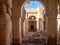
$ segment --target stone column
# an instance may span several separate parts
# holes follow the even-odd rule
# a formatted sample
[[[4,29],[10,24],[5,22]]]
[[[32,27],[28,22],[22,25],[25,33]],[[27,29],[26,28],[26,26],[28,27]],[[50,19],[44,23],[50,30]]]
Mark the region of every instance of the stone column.
[[[10,39],[11,41],[10,37],[11,39],[10,35],[11,37],[12,25],[11,20],[9,16],[10,15],[6,15],[5,13],[1,15],[0,16],[0,42],[1,40],[0,45],[10,45]]]
[[[29,30],[28,19],[26,19],[25,22],[25,30],[26,36],[28,34]]]
[[[39,19],[39,31],[40,29],[40,17]]]
[[[41,30],[44,30],[44,24],[42,19],[40,23],[42,24],[40,24],[41,28]]]
[[[53,44],[56,45],[57,44],[57,22],[56,22],[56,17],[53,16],[53,17],[48,17],[48,45],[52,45]],[[53,18],[54,17],[54,18]]]
[[[37,32],[41,31],[40,30],[40,22],[38,18],[37,20],[36,26],[37,28]]]
[[[47,13],[48,13],[47,17],[48,15],[48,25],[47,29],[48,33],[48,45],[57,45],[57,8],[56,1],[54,0],[48,0],[48,6],[47,4],[48,8],[46,9],[48,9]]]
[[[20,45],[22,42],[22,35],[21,24],[21,16],[19,19],[19,29],[20,41]]]
[[[23,36],[27,35],[26,34],[26,33],[25,30],[26,32],[25,27],[25,21],[24,19],[23,26]]]
[[[7,8],[6,4],[0,4],[0,10],[1,8],[0,13],[0,45],[10,45],[11,41],[10,43],[11,39],[11,37],[12,25],[11,18],[7,12],[5,11],[7,11],[6,8]]]
[[[6,45],[10,45],[12,42],[12,23],[11,18],[7,13],[6,16],[6,22],[7,20],[6,24],[7,22],[6,27],[6,34],[5,32],[6,36]]]
[[[39,21],[39,26],[40,24],[39,29],[40,30],[44,30],[44,26],[43,19],[40,18]]]
[[[28,20],[26,18],[24,21],[23,27],[24,25],[23,34],[24,36],[28,34]]]
[[[60,3],[58,4],[59,6],[59,15],[60,13]]]
[[[19,30],[20,26],[19,28],[20,19],[19,21],[20,12],[19,1],[17,0],[12,0],[12,30],[13,42],[12,41],[13,45],[16,44],[20,44],[20,34],[19,32],[20,28]]]
[[[17,17],[12,17],[12,34],[13,38],[12,36],[13,40],[12,39],[13,42],[11,43],[16,44],[20,44],[20,40],[18,39],[20,39],[19,28],[20,28],[19,25],[19,18]]]

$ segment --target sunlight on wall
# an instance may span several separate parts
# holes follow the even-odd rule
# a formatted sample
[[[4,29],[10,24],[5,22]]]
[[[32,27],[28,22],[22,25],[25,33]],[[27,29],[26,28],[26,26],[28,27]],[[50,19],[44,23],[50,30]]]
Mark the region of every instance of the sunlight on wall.
[[[60,28],[60,14],[58,14],[57,25],[57,29],[59,32]]]
[[[57,31],[59,31],[60,29],[60,19],[59,8],[59,4],[57,8],[58,9],[58,13],[57,20]]]

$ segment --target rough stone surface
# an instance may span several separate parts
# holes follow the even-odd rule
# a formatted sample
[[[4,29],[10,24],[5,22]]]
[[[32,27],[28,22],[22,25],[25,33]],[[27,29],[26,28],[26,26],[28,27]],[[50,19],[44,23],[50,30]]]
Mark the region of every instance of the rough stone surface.
[[[46,45],[47,43],[47,31],[46,30],[42,30],[39,32],[32,32],[27,35],[23,37],[23,45]]]

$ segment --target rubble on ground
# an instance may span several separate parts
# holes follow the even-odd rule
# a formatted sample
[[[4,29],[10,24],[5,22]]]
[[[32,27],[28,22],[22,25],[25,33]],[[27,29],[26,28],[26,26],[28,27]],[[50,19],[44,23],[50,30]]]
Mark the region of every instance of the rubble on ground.
[[[42,30],[38,32],[34,32],[30,33],[29,34],[24,36],[23,39],[23,45],[46,45],[47,43],[47,31],[46,30]]]

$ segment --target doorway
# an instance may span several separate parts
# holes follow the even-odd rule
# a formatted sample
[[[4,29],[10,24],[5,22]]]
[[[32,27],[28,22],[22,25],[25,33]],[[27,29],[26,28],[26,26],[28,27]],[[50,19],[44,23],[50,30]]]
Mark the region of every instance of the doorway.
[[[29,21],[29,32],[36,32],[37,30],[37,22],[35,21]]]

